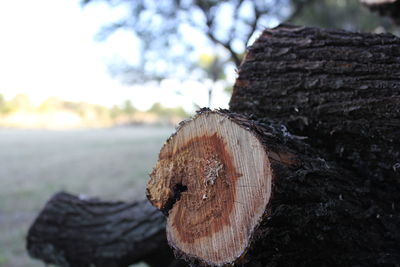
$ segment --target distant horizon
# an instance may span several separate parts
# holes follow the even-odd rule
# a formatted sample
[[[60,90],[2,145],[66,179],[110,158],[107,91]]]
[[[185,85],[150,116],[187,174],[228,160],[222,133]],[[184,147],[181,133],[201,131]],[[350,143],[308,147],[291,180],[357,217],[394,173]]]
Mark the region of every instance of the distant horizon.
[[[76,102],[72,101],[66,101],[55,97],[51,97],[38,105],[34,105],[26,94],[19,94],[10,100],[0,101],[0,127],[25,128],[65,129],[76,128],[92,128],[139,124],[168,125],[175,125],[191,115],[181,107],[168,108],[157,102],[152,105],[150,109],[143,111],[134,107],[130,100],[126,100],[118,105],[111,107],[80,101]]]
[[[120,30],[103,42],[94,41],[94,38],[102,26],[124,15],[128,11],[122,8],[110,8],[105,2],[96,2],[82,8],[79,0],[72,1],[52,0],[40,0],[36,1],[22,0],[0,1],[0,30],[2,34],[2,43],[0,51],[0,76],[0,91],[7,99],[19,93],[28,95],[33,103],[39,103],[52,96],[71,101],[83,101],[102,105],[110,107],[127,99],[131,100],[134,106],[142,110],[147,110],[154,102],[159,102],[168,107],[180,105],[187,111],[193,111],[193,102],[200,106],[206,106],[208,102],[207,90],[210,85],[207,81],[202,81],[165,79],[160,82],[149,82],[144,84],[128,85],[112,78],[108,70],[108,63],[122,58],[128,62],[134,62],[139,51],[137,39],[131,32]],[[213,102],[212,107],[226,108],[229,98],[222,85],[215,84]],[[229,78],[232,83],[236,74],[232,71]],[[209,48],[204,44],[205,52]]]
[[[153,102],[150,106],[145,108],[142,106],[135,106],[130,98],[122,99],[122,101],[118,103],[111,103],[110,105],[106,105],[101,103],[97,103],[93,101],[66,99],[62,97],[56,96],[50,96],[42,98],[36,98],[28,93],[17,93],[13,95],[5,95],[0,90],[0,97],[3,96],[6,101],[9,102],[13,100],[16,96],[20,95],[28,97],[33,107],[38,108],[46,101],[53,98],[63,102],[69,102],[77,104],[82,103],[90,105],[95,105],[104,107],[108,109],[112,109],[113,107],[122,106],[126,101],[130,101],[133,107],[137,110],[141,112],[147,112],[152,106],[156,104],[160,104],[166,108],[183,108],[186,112],[190,113],[195,111],[197,109],[189,110],[184,109],[184,106],[177,102],[177,105],[169,106],[165,105],[160,102]]]

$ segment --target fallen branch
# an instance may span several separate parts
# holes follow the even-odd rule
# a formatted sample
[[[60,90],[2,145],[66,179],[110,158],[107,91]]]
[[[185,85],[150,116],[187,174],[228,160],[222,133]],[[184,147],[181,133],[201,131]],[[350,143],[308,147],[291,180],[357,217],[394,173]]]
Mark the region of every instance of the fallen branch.
[[[149,204],[147,200],[130,203],[116,202],[106,202],[93,199],[80,198],[66,193],[61,192],[54,195],[47,203],[29,230],[27,238],[27,249],[30,255],[45,262],[61,266],[82,267],[86,266],[107,267],[122,267],[143,261],[153,267],[178,266],[188,266],[184,263],[176,260],[167,244],[165,233],[165,219],[163,215]]]

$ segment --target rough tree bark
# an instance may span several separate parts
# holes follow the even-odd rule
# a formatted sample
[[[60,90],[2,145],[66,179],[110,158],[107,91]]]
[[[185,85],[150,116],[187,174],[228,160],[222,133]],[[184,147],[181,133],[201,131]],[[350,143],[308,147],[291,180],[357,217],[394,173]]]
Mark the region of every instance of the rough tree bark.
[[[367,6],[369,8],[373,11],[377,11],[380,15],[384,16],[388,16],[391,17],[396,24],[400,24],[400,1],[398,0],[360,0],[360,2]]]
[[[298,135],[307,136],[308,143],[315,147],[321,148],[335,156],[345,166],[354,168],[362,175],[371,177],[377,186],[388,186],[387,191],[400,190],[400,98],[400,39],[390,34],[353,33],[340,30],[328,30],[288,25],[282,25],[272,29],[267,29],[251,47],[239,69],[239,75],[234,87],[229,109],[235,112],[254,115],[260,118],[270,118],[278,120],[287,125],[290,131]]]
[[[88,266],[107,267],[120,267],[143,261],[153,267],[180,266],[188,266],[182,261],[175,260],[172,250],[167,246],[165,231],[165,217],[145,200],[131,203],[115,202],[105,202],[92,199],[84,199],[62,192],[54,195],[47,203],[29,230],[27,238],[27,249],[30,255],[47,263],[55,264],[59,266],[84,267]]]
[[[231,112],[202,110],[194,119],[183,124],[164,146],[148,186],[148,197],[154,205],[168,215],[167,224],[168,241],[178,254],[194,264],[221,265],[233,263],[244,266],[399,266],[400,258],[400,214],[398,206],[400,202],[400,140],[400,40],[392,35],[375,35],[283,25],[275,29],[265,31],[251,48],[239,70],[239,75],[230,104],[233,111],[255,116],[257,122]],[[163,266],[175,264],[171,253],[166,248],[163,217],[144,202],[129,204],[119,202],[109,203],[81,199],[62,193],[57,195],[48,203],[31,228],[28,237],[28,249],[31,255],[47,262],[67,266],[123,266],[142,260],[153,266]]]
[[[184,123],[162,148],[157,163],[147,187],[147,195],[152,204],[167,214],[167,235],[169,243],[181,257],[196,265],[222,266],[228,264],[242,266],[399,266],[400,254],[398,247],[400,236],[398,229],[400,222],[397,204],[393,202],[398,196],[379,190],[379,196],[373,195],[364,178],[324,160],[319,154],[285,130],[282,125],[269,122],[260,123],[227,111],[211,111],[204,108],[191,120]],[[389,210],[383,209],[381,203],[391,202],[392,206]]]

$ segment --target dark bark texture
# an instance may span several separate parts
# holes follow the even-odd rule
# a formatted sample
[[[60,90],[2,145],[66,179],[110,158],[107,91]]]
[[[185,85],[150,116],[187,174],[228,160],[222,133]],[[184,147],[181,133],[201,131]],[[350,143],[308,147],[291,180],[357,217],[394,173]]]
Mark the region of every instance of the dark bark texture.
[[[370,185],[365,182],[365,177],[356,174],[339,166],[334,162],[325,160],[320,153],[286,130],[283,125],[267,120],[262,121],[246,120],[243,116],[231,113],[232,118],[246,128],[258,135],[268,151],[273,173],[272,195],[263,220],[255,234],[252,247],[241,266],[341,266],[400,266],[400,249],[398,245],[400,241],[399,227],[400,223],[400,215],[397,205],[398,196],[383,189],[371,190]],[[386,203],[391,203],[392,207],[388,209]],[[296,155],[288,159],[285,155]]]
[[[165,220],[164,215],[154,208],[145,200],[130,203],[116,202],[106,202],[93,199],[84,199],[62,192],[54,195],[47,203],[29,230],[27,238],[27,249],[30,255],[47,263],[51,263],[60,266],[83,267],[90,266],[113,267],[120,267],[143,261],[154,267],[177,266],[188,266],[182,262],[175,260],[172,250],[167,245],[165,230]]]
[[[254,115],[259,118],[270,118],[283,122],[293,134],[307,137],[307,142],[316,148],[324,150],[344,166],[355,169],[360,175],[370,178],[366,182],[385,187],[390,192],[400,192],[400,39],[390,34],[381,34],[353,33],[340,30],[328,30],[288,25],[281,25],[274,29],[267,29],[251,47],[239,70],[239,75],[235,84],[229,108],[235,112]]]
[[[392,1],[388,0],[386,1],[370,1],[370,3],[366,3],[362,1],[371,11],[378,12],[380,15],[385,16],[391,17],[395,23],[400,25],[400,1],[398,0]]]
[[[300,139],[289,132],[280,124],[265,119],[262,121],[250,120],[245,116],[222,110],[218,112],[257,136],[264,146],[268,154],[273,175],[271,197],[260,224],[250,238],[251,246],[239,260],[235,262],[235,266],[263,266],[271,267],[302,266],[306,267],[313,266],[400,266],[399,232],[400,218],[396,200],[397,196],[380,189],[372,191],[369,184],[365,182],[365,178],[345,169],[330,161],[325,160],[321,154],[314,150]],[[204,265],[203,260],[181,253],[178,248],[177,255],[197,265]],[[206,116],[209,110],[203,109],[199,114]],[[391,203],[391,208],[386,210],[386,203]]]

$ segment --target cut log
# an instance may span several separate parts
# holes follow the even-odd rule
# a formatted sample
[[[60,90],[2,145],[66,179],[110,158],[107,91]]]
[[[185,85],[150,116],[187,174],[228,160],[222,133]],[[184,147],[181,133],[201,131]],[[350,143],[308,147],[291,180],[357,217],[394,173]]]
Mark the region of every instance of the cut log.
[[[239,75],[234,87],[230,105],[232,111],[245,114],[252,114],[259,118],[268,118],[282,121],[293,134],[310,137],[306,140],[313,146],[327,151],[348,167],[354,168],[363,175],[373,177],[383,185],[385,180],[391,188],[396,182],[399,186],[400,167],[400,39],[390,34],[353,33],[340,30],[329,30],[280,24],[277,28],[265,30],[259,38],[251,47],[239,69]]]
[[[160,152],[160,157],[148,187],[148,195],[151,202],[158,208],[165,211],[171,209],[173,202],[180,198],[171,211],[169,215],[168,225],[169,229],[168,234],[170,244],[188,254],[192,254],[208,263],[223,264],[234,262],[248,247],[248,238],[263,214],[271,192],[271,173],[269,169],[268,158],[261,144],[255,136],[239,127],[224,116],[208,112],[187,124],[178,131],[177,135],[170,139]]]
[[[400,24],[400,1],[398,0],[360,0],[361,2],[373,11],[377,11],[380,15],[385,16],[391,17],[394,21],[396,24]]]
[[[178,266],[188,266],[184,262],[175,260],[172,250],[167,246],[165,231],[165,217],[146,200],[131,203],[115,202],[105,202],[92,199],[84,199],[62,192],[54,195],[47,203],[29,230],[27,238],[27,249],[30,255],[47,263],[55,264],[59,266],[87,267],[91,266],[102,267],[122,267],[143,261],[153,267]]]
[[[249,120],[243,116],[225,111],[211,111],[203,108],[193,119],[182,124],[161,149],[159,158],[147,186],[147,195],[152,204],[167,214],[167,239],[177,255],[196,265],[222,266],[228,264],[244,266],[378,266],[384,264],[397,264],[400,260],[400,252],[398,248],[400,219],[397,204],[390,201],[397,199],[392,192],[380,192],[379,196],[370,194],[369,186],[363,178],[327,162],[308,146],[286,131],[282,125],[270,123],[264,124]],[[384,210],[380,203],[392,202],[393,209]]]

